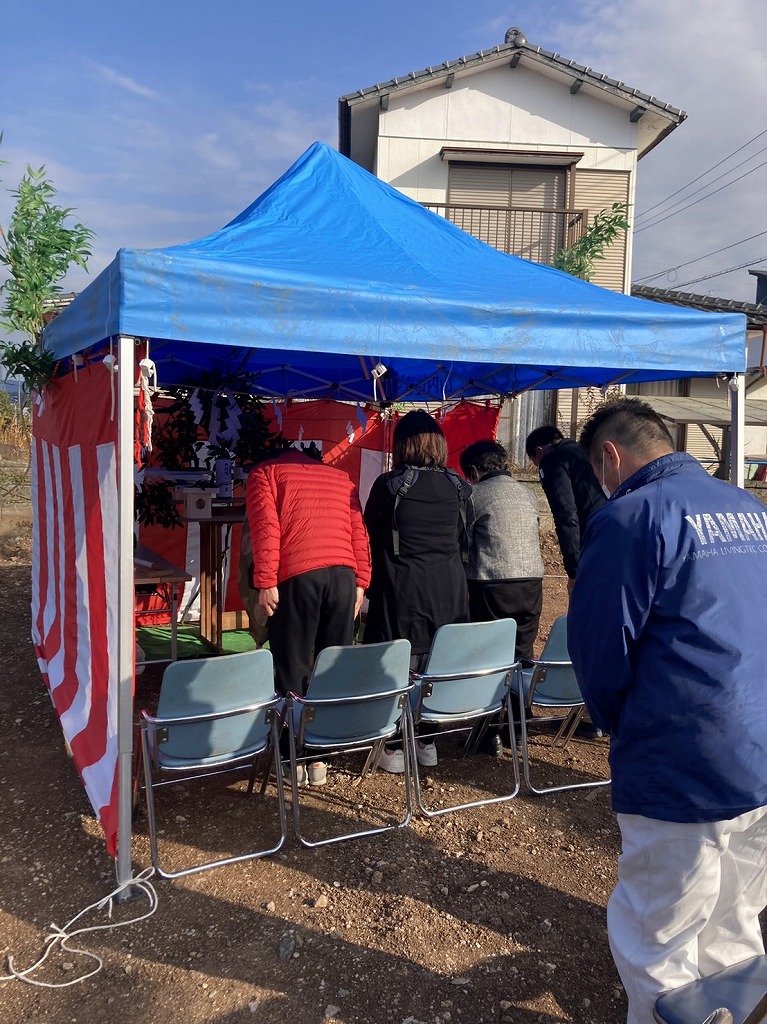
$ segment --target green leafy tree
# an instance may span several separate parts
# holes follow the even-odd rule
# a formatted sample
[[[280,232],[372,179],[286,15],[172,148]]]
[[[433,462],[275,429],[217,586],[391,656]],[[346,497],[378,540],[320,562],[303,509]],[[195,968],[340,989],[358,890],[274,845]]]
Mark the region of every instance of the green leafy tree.
[[[11,191],[16,203],[6,231],[0,227],[0,263],[6,267],[9,277],[0,287],[4,299],[0,309],[0,323],[8,330],[23,335],[21,342],[7,341],[1,360],[8,374],[21,377],[28,392],[41,389],[51,380],[55,366],[54,356],[42,349],[41,336],[50,302],[61,292],[60,282],[73,264],[86,269],[94,234],[80,223],[67,224],[73,211],[55,204],[57,190],[46,176],[44,165],[37,169],[28,166],[18,188]]]
[[[628,204],[623,202],[612,203],[610,212],[602,211],[596,214],[592,222],[581,237],[570,247],[559,250],[553,260],[553,267],[590,282],[594,269],[594,262],[605,258],[605,251],[615,240],[621,232],[629,229],[628,212]]]

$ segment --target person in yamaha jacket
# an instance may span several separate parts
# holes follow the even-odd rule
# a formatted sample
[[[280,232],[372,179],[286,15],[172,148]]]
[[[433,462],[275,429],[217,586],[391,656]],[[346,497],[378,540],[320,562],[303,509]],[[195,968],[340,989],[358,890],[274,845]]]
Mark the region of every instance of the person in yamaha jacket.
[[[575,441],[566,439],[555,426],[543,426],[533,431],[526,440],[526,453],[538,470],[541,483],[550,507],[568,580],[568,592],[572,591],[577,572],[583,535],[590,515],[604,504],[606,499],[595,477],[586,454]]]
[[[692,456],[675,452],[666,426],[648,405],[636,399],[623,399],[600,407],[580,436],[595,472],[613,496],[590,520],[568,615],[568,647],[592,721],[611,735],[612,800],[622,837],[617,884],[607,908],[609,942],[629,1001],[628,1024],[650,1024],[652,1007],[657,995],[765,951],[758,916],[767,901],[767,645],[764,616],[767,605],[767,509],[745,491],[709,476]]]

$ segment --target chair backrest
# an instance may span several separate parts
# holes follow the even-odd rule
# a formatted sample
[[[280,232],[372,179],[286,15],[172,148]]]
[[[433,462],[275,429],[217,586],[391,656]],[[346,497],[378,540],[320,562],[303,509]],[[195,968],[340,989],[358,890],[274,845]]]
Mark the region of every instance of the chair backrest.
[[[426,665],[423,671],[423,675],[459,675],[457,679],[434,682],[431,695],[423,695],[422,715],[457,715],[500,707],[506,693],[507,667],[514,662],[517,625],[515,620],[508,618],[483,622],[448,624],[439,628],[434,636]],[[499,670],[485,676],[472,676],[472,673],[489,669]]]
[[[582,697],[567,648],[567,616],[562,616],[554,622],[540,657],[540,661],[567,662],[563,665],[552,665],[547,668],[545,678],[536,684],[535,698],[542,699],[566,701],[571,700],[576,703],[582,702]]]
[[[767,1017],[767,954],[759,954],[663,994],[657,999],[654,1009],[654,1019],[663,1024],[705,1024],[713,1010],[720,1007],[727,1007],[730,1012],[730,1019],[745,1024],[761,1024]],[[715,1021],[724,1021],[729,1018],[720,1015]]]
[[[409,686],[410,641],[400,640],[353,646],[335,646],[326,648],[318,655],[307,687],[306,698],[307,702],[327,700],[340,702],[325,707],[313,705],[311,721],[306,726],[305,739],[313,745],[321,745],[324,737],[328,745],[366,738],[373,739],[391,735],[396,729],[402,714],[400,696],[361,702],[347,702],[349,698],[357,698],[394,691],[406,691]]]
[[[274,697],[273,661],[270,651],[262,649],[231,655],[174,662],[167,667],[163,675],[157,713],[157,718],[175,718],[206,714],[222,713],[268,701]],[[266,745],[270,729],[265,710],[201,722],[168,726],[166,739],[157,744],[160,763],[170,766],[176,761],[216,759],[240,751],[248,751]]]

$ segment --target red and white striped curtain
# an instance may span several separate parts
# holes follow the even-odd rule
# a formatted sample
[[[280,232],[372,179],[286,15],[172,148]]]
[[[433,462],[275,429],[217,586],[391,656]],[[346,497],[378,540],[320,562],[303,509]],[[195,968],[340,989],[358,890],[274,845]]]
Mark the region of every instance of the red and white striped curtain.
[[[33,506],[32,608],[32,635],[39,666],[86,792],[104,830],[110,855],[115,855],[117,834],[117,599],[118,563],[117,420],[112,398],[110,370],[100,362],[56,381],[33,408],[32,496]]]

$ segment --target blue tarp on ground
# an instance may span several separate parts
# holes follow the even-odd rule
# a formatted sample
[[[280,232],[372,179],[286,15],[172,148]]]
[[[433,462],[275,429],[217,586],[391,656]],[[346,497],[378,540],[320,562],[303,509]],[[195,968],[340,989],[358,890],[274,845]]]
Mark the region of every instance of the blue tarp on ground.
[[[112,264],[45,329],[45,345],[62,358],[120,334],[149,338],[161,385],[198,381],[203,373],[215,382],[272,395],[326,395],[342,399],[384,397],[393,400],[517,393],[526,389],[644,381],[745,370],[745,318],[738,314],[714,314],[651,302],[608,291],[542,265],[497,252],[393,189],[326,145],[315,142],[283,176],[225,228],[196,242],[155,250],[121,249]],[[381,362],[387,369],[375,393],[370,368]]]

